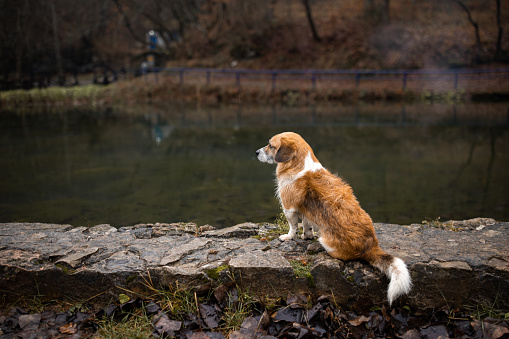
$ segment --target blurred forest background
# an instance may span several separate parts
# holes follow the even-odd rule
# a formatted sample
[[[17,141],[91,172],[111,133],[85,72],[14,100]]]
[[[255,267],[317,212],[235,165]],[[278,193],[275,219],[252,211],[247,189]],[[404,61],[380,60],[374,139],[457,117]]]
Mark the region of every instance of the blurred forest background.
[[[33,83],[37,74],[53,74],[62,80],[65,74],[130,71],[139,68],[150,52],[155,56],[155,65],[160,66],[266,68],[368,69],[401,68],[449,68],[499,66],[508,63],[509,33],[506,26],[509,22],[509,1],[492,0],[166,0],[0,0],[0,89],[23,87],[23,83]]]

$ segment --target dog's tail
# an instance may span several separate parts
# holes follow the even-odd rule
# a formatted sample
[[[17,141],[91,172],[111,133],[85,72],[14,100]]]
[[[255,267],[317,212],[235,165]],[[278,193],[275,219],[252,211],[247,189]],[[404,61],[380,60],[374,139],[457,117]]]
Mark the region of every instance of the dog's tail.
[[[389,304],[391,305],[394,300],[400,296],[406,294],[411,290],[412,284],[409,272],[405,264],[401,259],[388,254],[379,247],[372,251],[367,259],[370,264],[379,269],[386,274],[390,281],[387,293]]]

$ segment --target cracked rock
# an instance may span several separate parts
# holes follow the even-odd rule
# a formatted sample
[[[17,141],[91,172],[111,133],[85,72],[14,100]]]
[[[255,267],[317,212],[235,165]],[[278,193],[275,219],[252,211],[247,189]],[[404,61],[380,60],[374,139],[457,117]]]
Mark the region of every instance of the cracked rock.
[[[41,295],[48,300],[64,297],[101,303],[117,297],[119,288],[143,290],[143,283],[149,281],[157,287],[175,283],[197,288],[219,284],[221,280],[234,279],[248,290],[261,295],[276,297],[290,293],[301,293],[333,295],[338,304],[359,305],[360,301],[378,305],[385,303],[388,280],[381,272],[362,261],[343,262],[329,256],[316,241],[297,239],[289,241],[273,240],[260,236],[270,231],[275,237],[276,226],[246,223],[219,230],[205,231],[193,223],[143,224],[116,229],[108,224],[98,225],[91,228],[35,223],[0,223],[0,287],[4,303],[13,303],[22,296]],[[509,223],[482,218],[463,221],[405,226],[389,224],[374,224],[381,247],[388,253],[402,259],[409,269],[413,282],[410,294],[397,299],[397,303],[420,309],[478,304],[492,305],[496,302],[499,309],[509,311]],[[296,272],[288,260],[300,265]]]

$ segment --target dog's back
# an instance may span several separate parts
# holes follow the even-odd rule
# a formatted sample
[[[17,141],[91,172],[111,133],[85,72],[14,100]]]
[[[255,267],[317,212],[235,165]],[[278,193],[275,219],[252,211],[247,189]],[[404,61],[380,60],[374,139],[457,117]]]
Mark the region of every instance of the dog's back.
[[[360,206],[350,186],[340,178],[332,174],[325,169],[316,172],[308,173],[295,181],[290,189],[285,191],[294,197],[301,197],[300,201],[295,201],[297,208],[304,218],[308,219],[311,223],[320,229],[321,241],[329,248],[336,249],[331,255],[342,260],[362,259],[366,260],[366,256],[373,247],[378,247],[378,242],[376,238],[371,218]],[[280,198],[285,201],[285,196]]]

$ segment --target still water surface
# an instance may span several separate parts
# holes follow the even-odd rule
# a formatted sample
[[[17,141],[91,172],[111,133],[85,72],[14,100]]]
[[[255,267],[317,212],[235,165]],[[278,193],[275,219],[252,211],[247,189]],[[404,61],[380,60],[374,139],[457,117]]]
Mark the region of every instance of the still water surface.
[[[310,144],[323,165],[350,183],[363,207],[375,221],[408,224],[430,219],[463,219],[481,216],[509,221],[509,153],[508,104],[430,105],[420,104],[407,106],[391,105],[374,105],[292,108],[252,107],[209,109],[146,106],[122,110],[117,109],[4,111],[0,113],[0,222],[37,222],[68,223],[75,226],[107,223],[118,226],[146,223],[190,221],[222,227],[246,221],[261,222],[274,220],[280,210],[274,195],[274,166],[256,161],[255,150],[265,145],[273,134],[290,130],[300,133]]]

